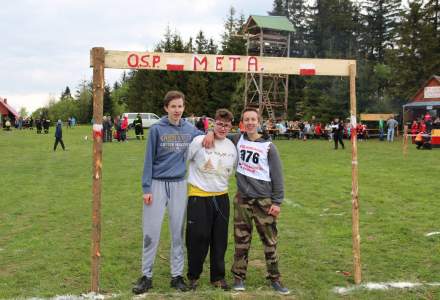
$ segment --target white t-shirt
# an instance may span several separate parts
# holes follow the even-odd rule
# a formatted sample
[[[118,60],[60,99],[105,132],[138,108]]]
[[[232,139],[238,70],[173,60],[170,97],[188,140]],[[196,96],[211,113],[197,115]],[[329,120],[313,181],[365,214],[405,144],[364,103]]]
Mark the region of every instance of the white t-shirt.
[[[230,140],[226,138],[222,140],[215,139],[214,146],[213,148],[207,149],[202,146],[202,143],[204,136],[202,135],[194,138],[189,147],[188,153],[189,169],[188,182],[202,190],[208,192],[220,192],[227,191],[229,178],[233,173],[236,166],[237,158],[237,153],[236,148]]]

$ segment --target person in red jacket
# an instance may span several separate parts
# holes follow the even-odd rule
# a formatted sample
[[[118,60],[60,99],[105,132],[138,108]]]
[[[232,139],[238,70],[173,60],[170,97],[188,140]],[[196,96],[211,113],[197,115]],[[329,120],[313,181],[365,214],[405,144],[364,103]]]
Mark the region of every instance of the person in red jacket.
[[[121,124],[121,139],[122,141],[126,141],[126,135],[128,128],[128,117],[126,116],[125,115]]]
[[[426,126],[425,121],[421,120],[419,126],[419,130],[417,131],[422,132],[426,132],[426,128],[427,130]]]
[[[364,139],[364,131],[363,124],[360,122],[359,122],[356,127],[356,129],[357,137],[359,141],[363,141]]]
[[[418,125],[416,120],[413,120],[413,122],[411,126],[412,143],[413,144],[415,144],[415,136],[417,135],[419,127],[419,125]]]
[[[315,126],[314,130],[315,138],[320,139],[320,138],[322,135],[322,130],[321,123],[317,123]]]

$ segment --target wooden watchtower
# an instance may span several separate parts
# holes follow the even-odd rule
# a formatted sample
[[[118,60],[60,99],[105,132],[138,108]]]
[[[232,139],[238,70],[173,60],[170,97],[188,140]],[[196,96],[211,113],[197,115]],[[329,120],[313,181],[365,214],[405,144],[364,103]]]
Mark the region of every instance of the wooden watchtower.
[[[282,16],[261,16],[251,15],[248,19],[244,27],[244,31],[247,41],[247,56],[255,56],[290,57],[290,44],[291,32],[295,32],[294,27],[286,17]],[[245,107],[254,107],[259,109],[260,115],[266,115],[274,120],[279,117],[287,118],[288,96],[288,74],[280,74],[246,73],[244,97]]]

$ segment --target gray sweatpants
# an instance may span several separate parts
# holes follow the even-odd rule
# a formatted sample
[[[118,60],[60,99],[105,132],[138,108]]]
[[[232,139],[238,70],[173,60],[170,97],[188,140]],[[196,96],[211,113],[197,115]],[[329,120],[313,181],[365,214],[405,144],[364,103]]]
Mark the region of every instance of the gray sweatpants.
[[[151,188],[153,200],[151,205],[143,205],[143,242],[142,265],[142,274],[151,278],[153,273],[152,270],[159,242],[162,223],[165,212],[165,208],[168,207],[169,223],[170,231],[172,239],[170,253],[170,257],[171,277],[182,276],[184,267],[184,255],[183,230],[184,220],[187,204],[187,181],[169,182],[161,181],[153,179]]]

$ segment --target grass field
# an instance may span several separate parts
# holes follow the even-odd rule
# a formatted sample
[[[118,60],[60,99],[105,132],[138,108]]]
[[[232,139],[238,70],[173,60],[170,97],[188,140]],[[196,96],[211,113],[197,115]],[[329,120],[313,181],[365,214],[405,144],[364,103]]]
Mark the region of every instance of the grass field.
[[[353,287],[352,277],[346,273],[352,271],[351,236],[351,149],[333,151],[331,142],[323,141],[292,141],[283,140],[275,142],[280,152],[284,166],[286,193],[279,222],[279,246],[280,266],[284,284],[294,291],[287,299],[440,299],[440,287],[427,284],[440,282],[440,235],[424,236],[430,232],[440,231],[440,150],[418,151],[410,144],[408,157],[404,160],[400,140],[390,143],[375,140],[359,143],[359,176],[361,251],[363,282],[405,281],[424,284],[415,289],[391,289],[384,291],[355,290],[345,295],[334,293],[334,287]],[[0,132],[0,299],[42,297],[71,294],[79,295],[88,291],[90,284],[91,191],[92,142],[90,136],[91,127],[64,129],[64,141],[68,150],[53,152],[53,127],[49,135],[38,135],[30,131]],[[146,142],[131,140],[126,143],[104,143],[103,162],[101,290],[103,294],[117,294],[120,299],[132,298],[131,286],[140,274],[141,234],[141,212],[142,204],[140,182]],[[153,298],[246,299],[267,299],[277,297],[268,287],[264,279],[265,267],[261,244],[256,235],[252,245],[246,293],[240,294],[217,292],[209,286],[207,266],[202,276],[201,287],[196,293],[176,294],[169,288],[169,235],[167,222],[164,222],[155,268]],[[228,271],[231,265],[233,252],[233,240],[231,233],[226,259]],[[231,180],[230,197],[235,193],[235,183]],[[229,271],[227,280],[232,281]]]

